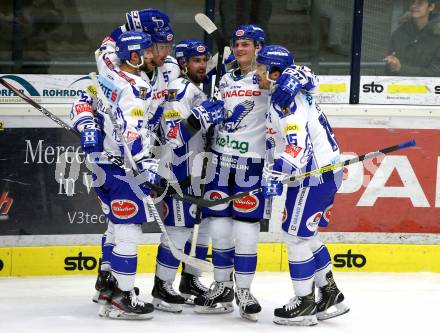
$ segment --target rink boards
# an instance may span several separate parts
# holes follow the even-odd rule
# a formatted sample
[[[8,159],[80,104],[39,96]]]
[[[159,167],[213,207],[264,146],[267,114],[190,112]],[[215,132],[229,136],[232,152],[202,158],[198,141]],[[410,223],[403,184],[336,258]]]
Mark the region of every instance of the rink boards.
[[[321,235],[329,245],[335,270],[375,272],[417,272],[421,271],[440,272],[440,146],[438,142],[440,126],[440,107],[415,107],[323,105],[335,130],[345,159],[413,139],[417,140],[417,148],[402,150],[369,162],[348,167],[345,171],[345,178],[336,200],[331,225]],[[64,151],[77,151],[77,142],[48,120],[31,111],[11,108],[0,112],[0,139],[11,144],[1,146],[0,167],[2,178],[0,193],[0,276],[84,274],[95,272],[100,261],[99,234],[105,231],[105,217],[96,202],[94,192],[90,187],[88,170],[82,167],[78,177],[70,183],[70,178],[57,178],[57,171],[62,161],[60,157]],[[282,204],[275,203],[272,219],[260,237],[258,271],[287,271],[287,254],[281,243]],[[159,229],[153,224],[144,225],[144,236],[139,257],[139,272],[154,272]],[[65,106],[54,110],[67,121]]]
[[[333,265],[336,271],[357,272],[440,272],[440,245],[390,244],[328,244],[332,259]],[[28,247],[0,248],[0,276],[26,276],[51,275],[93,274],[97,272],[101,251],[100,246],[48,246],[44,247]],[[286,248],[279,243],[263,243],[258,246],[258,271],[275,272],[288,271],[288,256]],[[155,259],[157,252],[157,245],[140,245],[138,260],[138,272],[145,273],[151,273],[155,271]]]

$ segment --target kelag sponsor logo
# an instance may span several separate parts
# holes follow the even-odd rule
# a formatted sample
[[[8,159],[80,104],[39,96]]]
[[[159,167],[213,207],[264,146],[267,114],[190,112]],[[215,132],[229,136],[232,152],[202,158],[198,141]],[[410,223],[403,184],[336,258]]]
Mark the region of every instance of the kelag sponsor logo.
[[[7,220],[9,217],[9,212],[12,206],[14,199],[9,196],[9,192],[2,192],[1,196],[0,197],[0,220]]]
[[[384,90],[384,86],[380,84],[376,84],[373,80],[372,82],[368,84],[365,84],[361,87],[363,88],[363,92],[368,93],[382,93]]]
[[[349,249],[346,254],[338,254],[334,255],[333,260],[334,261],[333,265],[336,267],[346,267],[350,268],[354,267],[359,268],[364,267],[367,262],[367,260],[365,256],[361,254],[354,254],[351,249]]]
[[[239,151],[241,153],[247,153],[249,149],[249,142],[244,141],[240,141],[232,139],[231,139],[229,135],[226,135],[226,137],[223,137],[219,135],[217,135],[215,142],[217,142],[215,143],[221,147],[231,148],[230,149]]]
[[[101,263],[101,259],[98,259],[98,261],[95,257],[89,256],[83,256],[83,252],[78,252],[78,256],[66,257],[64,260],[64,265],[65,263],[64,269],[67,271],[74,271],[76,270],[81,271],[86,270],[90,271],[96,269],[97,265]]]

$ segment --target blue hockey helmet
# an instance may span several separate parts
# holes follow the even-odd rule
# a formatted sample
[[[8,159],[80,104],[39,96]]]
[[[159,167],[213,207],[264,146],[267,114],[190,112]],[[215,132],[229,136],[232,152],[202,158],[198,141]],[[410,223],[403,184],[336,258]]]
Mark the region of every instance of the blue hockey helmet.
[[[197,56],[209,56],[209,52],[207,47],[201,40],[197,39],[186,39],[188,40],[183,40],[178,43],[175,48],[175,56],[176,60],[183,59],[187,62],[190,57]]]
[[[171,28],[171,27],[167,25],[161,28],[155,28],[148,32],[150,34],[151,38],[154,43],[172,43],[172,42],[174,38],[174,33]]]
[[[289,66],[294,64],[294,59],[292,53],[288,51],[285,47],[278,45],[269,45],[263,47],[258,53],[256,59],[258,63],[266,65],[269,72],[272,72],[273,68],[278,68],[281,72]]]
[[[152,42],[150,36],[143,32],[135,31],[129,31],[121,34],[116,41],[116,54],[122,62],[130,60],[131,56],[131,52],[136,52],[143,60],[143,51],[148,48],[152,47]]]
[[[254,41],[255,45],[260,45],[258,44],[264,45],[265,41],[265,33],[262,28],[254,24],[249,24],[247,25],[242,25],[237,28],[233,33],[231,39],[232,43],[236,41],[237,40],[247,39],[252,40]]]
[[[129,30],[133,31],[142,31],[150,33],[153,29],[159,29],[169,25],[170,20],[167,14],[161,11],[156,9],[149,8],[138,11],[133,11],[126,13],[126,18]]]

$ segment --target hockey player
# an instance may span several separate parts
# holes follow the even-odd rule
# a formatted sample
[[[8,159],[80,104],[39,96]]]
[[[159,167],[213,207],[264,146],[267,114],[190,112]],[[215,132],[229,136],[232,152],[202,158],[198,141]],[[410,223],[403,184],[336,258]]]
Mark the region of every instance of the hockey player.
[[[95,53],[99,71],[112,70],[119,70],[120,61],[115,52],[115,42],[121,34],[127,31],[141,31],[148,32],[153,42],[152,49],[152,57],[145,60],[140,69],[141,78],[150,83],[152,87],[152,102],[150,106],[150,111],[153,112],[148,122],[148,127],[152,133],[157,132],[162,114],[163,110],[161,106],[165,100],[167,85],[170,79],[173,80],[179,76],[180,71],[176,62],[173,58],[169,57],[169,53],[174,36],[169,24],[169,17],[164,13],[155,9],[146,9],[139,11],[132,11],[126,14],[127,23],[114,30],[111,35],[105,38],[100,47]],[[107,241],[107,235],[112,233],[112,226],[110,222],[107,230],[102,239],[102,264],[100,268],[95,286],[96,292],[93,301],[103,304],[106,304],[108,300],[108,294],[112,292],[108,287],[108,282],[110,268],[109,261],[113,246],[112,242]],[[166,158],[162,155],[161,162],[162,167],[158,170],[162,177],[167,177],[164,166],[166,162]],[[97,126],[90,122],[90,127],[94,126],[94,131],[100,133],[99,123]],[[94,148],[85,148],[93,151],[99,151],[99,145],[98,141]],[[82,99],[87,102],[91,99],[84,92]],[[156,144],[155,139],[156,135],[151,135],[151,145]],[[103,206],[103,212],[107,208]]]
[[[153,305],[140,300],[134,288],[134,282],[137,265],[137,249],[142,233],[141,226],[146,220],[146,213],[140,194],[149,196],[150,190],[142,185],[136,191],[133,187],[133,182],[128,183],[124,170],[111,164],[101,164],[100,166],[105,173],[102,186],[96,189],[103,204],[108,208],[107,215],[112,223],[107,238],[107,242],[114,244],[111,255],[110,262],[112,273],[107,276],[107,283],[110,287],[111,293],[107,295],[111,301],[112,307],[101,307],[99,314],[117,319],[148,319],[152,317]],[[100,74],[100,84],[104,93],[112,105],[112,110],[139,169],[142,173],[144,179],[154,183],[158,179],[157,171],[158,163],[150,157],[150,143],[143,124],[149,117],[148,110],[150,106],[152,90],[150,85],[140,78],[139,67],[151,58],[151,50],[152,42],[148,35],[138,32],[127,32],[119,36],[116,42],[116,54],[121,62],[120,69],[103,68]],[[105,112],[102,102],[98,99],[96,111],[96,117],[99,121],[104,133],[103,150],[115,156],[124,156],[125,152],[120,142],[115,136],[113,125],[109,117]],[[99,130],[90,131],[87,126],[93,119],[93,113],[86,110],[78,114],[74,123],[81,136],[83,146],[92,145],[96,138],[100,136]]]
[[[282,224],[284,241],[288,248],[290,274],[296,296],[285,305],[274,310],[274,322],[283,325],[315,325],[320,320],[328,319],[348,312],[349,308],[343,304],[344,297],[335,284],[331,269],[331,259],[328,250],[317,234],[319,226],[324,227],[328,225],[334,198],[342,179],[342,171],[338,170],[305,180],[301,183],[289,186],[285,203],[285,219]],[[283,192],[282,180],[295,174],[320,168],[338,162],[340,154],[337,142],[325,115],[309,93],[300,90],[288,108],[282,108],[272,102],[267,119],[267,145],[273,155],[274,163],[265,166],[264,173],[263,194],[267,199]],[[286,48],[276,45],[269,45],[260,50],[257,56],[257,75],[260,88],[270,90],[272,85],[286,68],[293,65],[293,56]],[[315,302],[315,282],[319,292],[318,300]],[[335,311],[329,311],[334,306]]]
[[[239,67],[225,74],[220,82],[220,94],[225,103],[227,117],[222,125],[215,128],[211,146],[211,150],[215,157],[213,161],[216,172],[215,180],[206,185],[206,198],[213,199],[260,187],[259,177],[262,173],[263,165],[265,137],[265,110],[267,106],[267,93],[261,92],[255,80],[255,53],[263,44],[265,35],[262,29],[253,25],[240,26],[233,34],[231,47]],[[261,311],[261,307],[250,291],[251,283],[256,269],[258,236],[264,211],[264,199],[260,194],[246,197],[231,204],[215,206],[210,209],[203,210],[203,215],[209,224],[213,247],[214,287],[206,294],[195,299],[197,313],[213,313],[232,312],[234,296],[232,273],[235,267],[235,279],[237,287],[235,294],[241,316],[253,321],[257,320],[256,314]]]
[[[198,154],[204,150],[206,137],[205,133],[210,126],[220,123],[223,119],[223,101],[209,101],[200,86],[206,75],[206,67],[209,54],[207,47],[200,40],[193,39],[182,41],[176,45],[176,57],[181,68],[182,76],[171,82],[168,87],[168,101],[165,105],[162,121],[163,138],[173,149],[171,164],[172,171],[179,181],[192,174],[200,174],[200,167],[192,163]],[[173,289],[173,284],[178,267],[180,263],[171,253],[165,240],[161,238],[157,258],[155,282],[152,293],[155,309],[172,312],[181,312],[183,303],[208,291],[199,281],[200,271],[188,265],[184,265],[179,287],[180,295]],[[188,254],[192,242],[187,241],[195,222],[196,207],[188,203],[176,200],[170,197],[164,197],[165,213],[164,221],[170,238],[178,248],[183,249]],[[208,229],[206,223],[201,223],[196,248],[196,257],[206,259],[209,241]],[[194,194],[191,189],[183,189],[189,193]]]
[[[225,103],[225,108],[228,116],[221,126],[217,126],[212,139],[212,150],[217,162],[216,178],[206,188],[206,196],[211,199],[219,198],[260,187],[265,155],[265,121],[268,102],[268,92],[259,88],[255,72],[255,53],[264,45],[265,35],[263,30],[255,25],[245,25],[237,28],[232,35],[231,47],[238,67],[228,72],[220,81],[221,96]],[[235,297],[242,317],[253,321],[257,321],[257,315],[262,309],[250,290],[257,263],[257,246],[261,220],[264,215],[266,202],[261,194],[256,194],[235,201],[231,204],[221,205],[203,211],[210,225],[210,232],[212,239],[215,286],[209,293],[196,299],[196,312],[204,313],[233,312],[232,302],[234,298],[232,274],[235,267],[236,292]],[[306,90],[311,87],[301,87]]]

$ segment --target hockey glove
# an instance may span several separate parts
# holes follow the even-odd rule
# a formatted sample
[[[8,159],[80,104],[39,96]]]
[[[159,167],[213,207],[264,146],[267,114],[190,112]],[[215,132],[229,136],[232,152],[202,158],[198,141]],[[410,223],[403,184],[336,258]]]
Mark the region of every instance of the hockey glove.
[[[225,115],[224,106],[224,102],[220,100],[212,101],[214,100],[205,100],[201,105],[192,109],[191,111],[198,120],[201,126],[206,130],[212,125],[216,125],[223,122]]]
[[[103,142],[101,129],[99,128],[97,124],[93,123],[86,123],[83,128],[83,129],[80,133],[80,142],[82,150],[87,154],[98,152],[103,152]]]
[[[159,183],[160,177],[158,173],[159,160],[151,158],[144,158],[137,162],[135,162],[141,175],[145,181],[156,185]],[[140,184],[140,188],[146,196],[150,195],[152,191],[146,184]]]
[[[295,98],[295,97],[301,88],[301,84],[297,77],[291,71],[285,72],[277,79],[274,92],[272,93],[271,100],[273,103],[278,105],[283,108],[289,107]]]
[[[264,167],[263,169],[262,192],[262,194],[265,199],[269,199],[275,196],[280,196],[283,191],[283,185],[281,181],[286,178],[286,174],[278,171],[273,170],[273,164]]]

